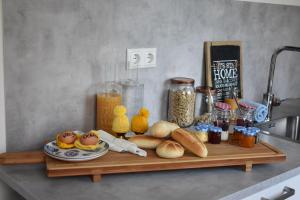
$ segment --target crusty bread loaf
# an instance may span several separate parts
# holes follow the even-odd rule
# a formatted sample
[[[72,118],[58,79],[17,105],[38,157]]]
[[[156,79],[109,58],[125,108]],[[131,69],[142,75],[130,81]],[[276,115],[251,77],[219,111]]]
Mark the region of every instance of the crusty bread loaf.
[[[192,134],[187,131],[183,129],[179,128],[172,132],[171,137],[175,140],[181,144],[187,149],[195,154],[200,157],[207,157],[208,151],[205,145],[200,141],[195,138]]]
[[[163,142],[156,148],[156,152],[159,157],[166,158],[175,158],[182,157],[184,153],[184,148],[178,143],[174,141],[168,140],[167,140]]]
[[[164,141],[163,139],[157,138],[151,136],[141,135],[138,135],[131,137],[127,140],[134,143],[140,148],[149,149],[155,149],[160,143]]]
[[[171,132],[180,127],[177,124],[165,121],[159,121],[155,123],[150,127],[149,131],[152,136],[159,138],[164,138],[170,136]]]

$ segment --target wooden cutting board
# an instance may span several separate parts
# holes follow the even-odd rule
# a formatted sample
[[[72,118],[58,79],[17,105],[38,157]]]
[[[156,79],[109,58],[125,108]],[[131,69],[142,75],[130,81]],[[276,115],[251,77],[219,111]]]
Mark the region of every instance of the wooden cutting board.
[[[206,144],[208,151],[208,157],[204,158],[200,158],[187,151],[183,157],[174,159],[167,159],[161,158],[156,155],[155,151],[151,150],[147,150],[148,156],[146,157],[142,157],[128,153],[109,152],[105,155],[94,160],[82,162],[68,162],[56,160],[46,156],[46,161],[48,177],[61,177],[68,176],[91,175],[94,182],[100,181],[103,174],[129,173],[130,172],[158,171],[167,170],[185,169],[211,167],[234,166],[244,166],[245,171],[252,171],[252,164],[258,164],[278,162],[284,161],[286,159],[286,155],[274,147],[268,144],[263,142],[256,144],[254,148],[245,148],[228,144],[224,142],[218,145]]]

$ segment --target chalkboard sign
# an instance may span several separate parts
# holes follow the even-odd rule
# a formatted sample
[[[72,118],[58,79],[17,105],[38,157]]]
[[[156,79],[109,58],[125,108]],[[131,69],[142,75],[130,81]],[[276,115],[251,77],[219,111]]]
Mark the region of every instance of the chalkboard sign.
[[[207,86],[213,87],[216,91],[218,101],[224,101],[224,99],[229,97],[232,89],[236,90],[238,94],[238,98],[242,98],[243,94],[242,83],[242,60],[241,41],[225,41],[223,42],[205,42],[205,50],[206,72],[206,80]]]

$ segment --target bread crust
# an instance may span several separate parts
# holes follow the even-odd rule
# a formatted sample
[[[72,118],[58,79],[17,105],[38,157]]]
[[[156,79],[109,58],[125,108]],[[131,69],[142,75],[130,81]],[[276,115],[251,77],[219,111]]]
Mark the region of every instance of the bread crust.
[[[178,143],[174,141],[168,140],[167,140],[163,142],[156,148],[156,152],[159,157],[166,158],[178,158],[183,156],[184,154],[184,148]]]
[[[181,128],[179,128],[172,132],[171,136],[174,140],[178,142],[187,149],[196,155],[200,157],[207,157],[208,153],[208,151],[204,143],[198,140],[189,132]]]
[[[158,145],[164,141],[164,139],[154,137],[145,135],[137,135],[132,137],[131,137],[127,140],[134,143],[140,148],[149,149],[155,149]]]

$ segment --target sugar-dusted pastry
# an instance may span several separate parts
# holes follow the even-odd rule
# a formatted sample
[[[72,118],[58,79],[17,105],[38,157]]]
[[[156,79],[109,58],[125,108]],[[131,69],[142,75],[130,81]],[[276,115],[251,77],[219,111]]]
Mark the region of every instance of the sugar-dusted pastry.
[[[72,131],[65,131],[61,133],[58,133],[56,137],[56,142],[59,147],[65,149],[72,148],[74,147],[74,143],[77,139],[78,138],[77,134]]]
[[[100,137],[97,131],[93,130],[89,132],[82,135],[75,141],[74,145],[78,148],[84,150],[94,150],[100,146],[99,143]]]

